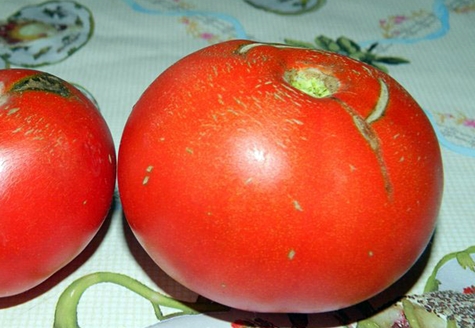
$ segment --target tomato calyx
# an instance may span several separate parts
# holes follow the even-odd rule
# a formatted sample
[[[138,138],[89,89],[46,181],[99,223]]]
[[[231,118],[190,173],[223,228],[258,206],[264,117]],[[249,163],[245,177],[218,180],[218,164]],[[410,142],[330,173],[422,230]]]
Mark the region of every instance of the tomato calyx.
[[[333,95],[338,89],[340,84],[337,78],[326,74],[317,69],[311,67],[302,69],[285,71],[284,76],[284,80],[297,89],[315,98],[324,98]]]
[[[38,74],[32,75],[22,79],[15,83],[9,91],[19,93],[27,91],[37,91],[48,92],[56,94],[64,98],[69,98],[71,95],[71,91],[67,88],[62,80],[52,75],[45,73]]]
[[[373,123],[383,118],[385,114],[389,101],[389,92],[387,84],[383,79],[379,78],[380,92],[379,96],[374,106],[367,117],[364,117],[348,104],[335,95],[340,87],[340,82],[338,78],[330,74],[326,74],[317,68],[313,67],[300,67],[290,69],[284,72],[283,79],[293,87],[298,90],[314,98],[328,98],[339,103],[343,110],[351,117],[356,128],[368,144],[376,157],[383,177],[384,187],[389,199],[393,199],[393,187],[385,161],[383,157],[380,141],[376,133],[372,127]],[[273,47],[278,49],[297,48],[302,48],[296,46],[274,43],[256,43],[243,44],[235,51],[239,55],[245,55],[255,48],[260,47]]]
[[[346,113],[351,116],[354,124],[361,135],[366,141],[375,155],[379,164],[383,178],[386,192],[389,198],[392,198],[393,189],[385,161],[383,157],[379,138],[371,125],[375,122],[383,118],[389,101],[389,94],[388,87],[382,79],[379,79],[380,93],[377,101],[367,117],[361,116],[356,110],[339,98],[333,95],[339,90],[340,82],[336,77],[324,73],[317,68],[309,67],[288,70],[284,74],[284,80],[298,90],[314,98],[328,98],[339,103]]]

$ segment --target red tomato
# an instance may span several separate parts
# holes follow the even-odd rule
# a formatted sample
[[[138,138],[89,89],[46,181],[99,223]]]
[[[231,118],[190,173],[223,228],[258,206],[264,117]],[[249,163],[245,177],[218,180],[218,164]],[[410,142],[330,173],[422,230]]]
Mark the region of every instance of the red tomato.
[[[38,71],[22,69],[0,69],[0,297],[11,296],[25,291],[39,284],[68,263],[83,250],[98,230],[106,216],[112,201],[115,182],[115,152],[112,138],[106,123],[93,103],[74,87],[54,76]]]
[[[433,232],[441,200],[443,177],[440,149],[430,122],[413,98],[392,78],[377,69],[334,53],[234,40],[205,48],[180,60],[157,78],[139,99],[127,122],[120,145],[118,167],[118,185],[126,217],[138,239],[156,263],[180,283],[203,296],[232,307],[259,312],[321,312],[343,308],[364,300],[382,291],[407,272],[424,250]]]

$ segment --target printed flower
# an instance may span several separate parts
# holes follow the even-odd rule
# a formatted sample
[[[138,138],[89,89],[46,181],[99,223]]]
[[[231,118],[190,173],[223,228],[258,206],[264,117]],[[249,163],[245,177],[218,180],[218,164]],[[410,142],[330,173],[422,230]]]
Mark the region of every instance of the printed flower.
[[[301,14],[317,10],[327,2],[324,0],[278,0],[274,1],[268,0],[245,0],[245,2],[259,9],[283,15],[292,15]]]
[[[439,125],[440,124],[446,124],[451,123],[460,126],[471,128],[475,128],[475,118],[471,118],[466,115],[465,113],[458,111],[457,110],[455,114],[451,113],[446,113],[438,112],[434,113],[437,115]]]
[[[50,1],[45,3],[23,7],[17,12],[8,17],[5,22],[0,23],[0,56],[6,63],[26,67],[35,67],[55,63],[66,59],[88,42],[92,35],[94,26],[92,14],[87,8],[71,1]]]
[[[394,24],[400,24],[404,22],[405,20],[406,22],[407,17],[403,15],[397,15],[393,17],[393,20]]]
[[[466,119],[464,123],[463,124],[464,126],[469,127],[475,128],[475,119]]]
[[[191,35],[195,38],[203,40],[210,44],[213,44],[231,39],[236,38],[235,30],[231,23],[216,17],[205,15],[196,15],[192,16],[187,16],[180,18],[180,22],[186,25],[186,29],[187,33]]]
[[[455,2],[452,4],[450,9],[455,13],[460,14],[469,13],[475,11],[475,3],[469,4],[463,4],[463,3],[458,6],[457,5]]]
[[[437,23],[437,20],[433,14],[424,10],[420,10],[418,11],[414,11],[407,15],[400,14],[398,15],[392,15],[384,19],[379,19],[379,25],[383,33],[383,37],[388,39],[396,37],[403,35],[404,36],[412,35],[420,30],[424,30],[431,27]]]
[[[463,289],[463,293],[466,294],[475,294],[475,285],[473,285],[468,287],[467,287]]]

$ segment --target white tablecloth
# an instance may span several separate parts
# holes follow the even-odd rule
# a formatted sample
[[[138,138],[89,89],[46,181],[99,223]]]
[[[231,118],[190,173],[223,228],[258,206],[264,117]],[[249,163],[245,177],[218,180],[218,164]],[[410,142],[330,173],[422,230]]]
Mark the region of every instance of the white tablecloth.
[[[148,85],[166,68],[187,54],[216,42],[237,38],[283,43],[290,39],[312,43],[317,36],[324,35],[332,39],[344,36],[356,41],[363,49],[377,42],[374,54],[407,58],[411,63],[397,65],[385,64],[388,72],[408,90],[430,116],[441,144],[445,171],[445,191],[437,229],[430,248],[406,280],[407,293],[421,293],[437,262],[447,254],[464,250],[475,244],[475,97],[475,2],[470,0],[372,1],[308,1],[308,6],[315,6],[314,10],[294,15],[297,1],[255,0],[254,5],[242,0],[76,0],[80,6],[51,1],[58,8],[68,8],[69,14],[62,20],[79,19],[83,24],[70,34],[77,38],[67,41],[50,40],[54,49],[65,48],[58,51],[35,56],[34,44],[26,42],[26,53],[12,51],[6,44],[0,45],[0,67],[32,67],[51,73],[85,88],[94,96],[112,132],[117,148],[125,122],[134,104]],[[61,292],[74,280],[91,272],[110,271],[126,274],[157,290],[161,290],[176,298],[191,300],[196,296],[166,276],[150,259],[135,240],[123,218],[119,203],[93,242],[77,259],[34,290],[18,296],[0,299],[0,327],[52,327],[56,303]],[[80,300],[78,311],[81,327],[145,327],[158,323],[147,301],[125,289],[111,284],[101,284],[89,289]],[[15,12],[27,17],[32,8],[43,8],[44,3],[33,0],[17,0],[1,2],[0,20],[13,19]],[[467,287],[475,285],[474,275],[469,276],[467,283]],[[281,12],[265,10],[259,4]],[[175,327],[183,327],[177,320]],[[172,319],[168,324],[174,326]]]

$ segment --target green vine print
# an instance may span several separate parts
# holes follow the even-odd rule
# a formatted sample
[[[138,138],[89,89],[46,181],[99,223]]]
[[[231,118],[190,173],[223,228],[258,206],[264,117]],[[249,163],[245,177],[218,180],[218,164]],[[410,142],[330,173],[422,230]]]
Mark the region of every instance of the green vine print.
[[[284,42],[289,45],[302,47],[312,49],[326,50],[327,51],[336,52],[350,57],[373,66],[385,72],[389,71],[385,65],[396,65],[409,63],[409,60],[400,57],[386,56],[379,56],[373,52],[379,43],[374,43],[366,49],[362,49],[356,42],[344,36],[341,36],[334,40],[324,35],[320,35],[314,39],[314,43],[285,38]]]

